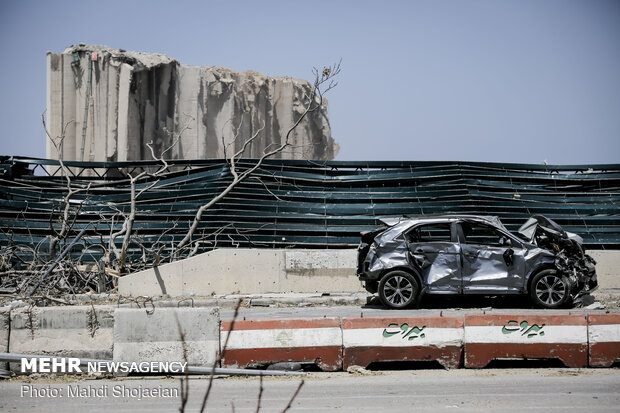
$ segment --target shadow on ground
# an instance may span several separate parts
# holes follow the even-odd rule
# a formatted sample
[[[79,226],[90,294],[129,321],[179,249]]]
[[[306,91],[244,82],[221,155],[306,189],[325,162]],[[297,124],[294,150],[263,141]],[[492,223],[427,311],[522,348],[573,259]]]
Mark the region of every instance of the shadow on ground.
[[[535,308],[532,304],[528,296],[515,295],[507,296],[489,296],[467,295],[456,296],[446,295],[423,295],[416,308],[423,309],[485,309],[489,308],[502,309],[531,309]],[[377,296],[371,296],[364,308],[385,309]],[[583,299],[585,305],[591,304],[595,299],[589,295]]]

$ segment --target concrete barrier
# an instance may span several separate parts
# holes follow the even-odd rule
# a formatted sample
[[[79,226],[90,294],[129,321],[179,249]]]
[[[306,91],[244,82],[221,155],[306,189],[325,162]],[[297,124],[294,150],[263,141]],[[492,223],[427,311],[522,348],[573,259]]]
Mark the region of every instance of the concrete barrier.
[[[486,366],[494,359],[559,359],[568,367],[588,367],[588,339],[586,314],[557,314],[540,311],[535,313],[511,314],[489,314],[465,315],[465,349],[464,366],[468,368],[481,368]]]
[[[217,249],[197,256],[125,276],[119,279],[118,292],[123,295],[159,295],[166,294],[177,296],[189,293],[205,296],[217,294],[238,294],[271,293],[360,292],[364,291],[355,275],[356,250],[297,250],[275,249]]]
[[[114,322],[112,306],[72,306],[70,307],[24,307],[11,310],[10,317],[9,352],[16,353],[49,355],[98,359],[111,359],[113,351],[113,332]],[[15,370],[17,366],[11,366]]]
[[[178,296],[189,293],[205,296],[216,294],[246,294],[295,292],[300,293],[327,292],[365,292],[355,275],[356,269],[357,251],[352,249],[340,250],[282,249],[238,249],[222,248],[179,261],[125,276],[120,279],[118,287],[120,294],[136,296],[143,295],[167,295]],[[620,251],[587,250],[597,261],[596,268],[601,289],[620,289],[620,278],[616,270],[620,264]]]
[[[292,362],[311,363],[315,364],[324,371],[334,371],[342,369],[342,334],[340,318],[306,318],[302,319],[273,319],[237,320],[234,325],[233,331],[230,333],[231,321],[223,321],[220,342],[222,349],[229,333],[230,337],[226,350],[223,354],[222,367],[244,368],[249,366],[263,364],[270,364],[278,362]]]
[[[0,308],[0,352],[8,352],[9,346],[9,337],[10,315],[10,310],[7,306],[3,308]],[[8,369],[8,364],[0,361],[0,369],[4,370]]]
[[[620,274],[617,269],[620,268],[620,250],[587,250],[587,254],[591,255],[597,262],[596,266],[597,278],[600,289],[620,289]]]
[[[620,360],[620,314],[616,313],[614,314],[588,314],[588,321],[589,364],[592,367],[609,367],[616,362]]]
[[[440,315],[428,315],[416,317],[367,317],[343,318],[343,366],[345,370],[350,366],[355,365],[366,367],[373,362],[410,361],[436,361],[446,368],[457,368],[461,366],[463,350],[463,315],[444,316]]]
[[[114,309],[114,343],[113,360],[118,361],[168,361],[183,362],[183,346],[180,334],[180,328],[185,336],[185,342],[189,364],[196,366],[211,366],[215,362],[219,349],[219,331],[220,325],[219,308],[157,308],[153,310],[122,308]]]

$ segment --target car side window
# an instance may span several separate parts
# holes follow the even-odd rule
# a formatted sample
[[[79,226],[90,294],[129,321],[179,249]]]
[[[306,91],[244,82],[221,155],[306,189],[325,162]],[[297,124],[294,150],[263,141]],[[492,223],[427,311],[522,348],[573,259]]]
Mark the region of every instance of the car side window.
[[[491,227],[484,225],[472,223],[462,223],[461,225],[466,244],[482,245],[495,247],[504,246],[506,238],[502,233]]]
[[[417,243],[422,242],[451,242],[451,238],[450,223],[438,223],[434,224],[427,224],[416,227],[407,234],[408,241]]]

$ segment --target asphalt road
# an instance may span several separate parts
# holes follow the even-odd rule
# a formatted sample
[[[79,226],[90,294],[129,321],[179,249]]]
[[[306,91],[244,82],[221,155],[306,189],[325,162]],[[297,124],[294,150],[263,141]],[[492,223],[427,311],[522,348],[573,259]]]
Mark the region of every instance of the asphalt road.
[[[371,375],[357,375],[345,373],[313,373],[309,375],[289,412],[365,412],[466,411],[487,412],[560,411],[569,410],[618,412],[620,408],[620,369],[615,369],[494,369],[490,370],[424,370],[372,373]],[[162,392],[180,388],[178,380],[156,378],[142,379],[76,381],[63,379],[26,381],[15,380],[0,382],[0,412],[105,412],[145,411],[154,412],[178,412],[180,397],[142,397],[127,394],[138,389],[158,389]],[[255,412],[259,390],[259,378],[216,378],[207,406],[209,412],[231,412],[233,402],[236,412]],[[262,412],[279,412],[284,409],[298,385],[299,378],[265,378],[261,406]],[[198,411],[208,380],[204,378],[191,378],[190,383],[190,396],[186,411]],[[69,387],[80,392],[108,389],[105,397],[68,395]],[[115,385],[121,397],[114,396]],[[48,396],[41,396],[41,392],[47,392]],[[56,397],[49,396],[57,390]],[[40,397],[33,397],[38,392]]]

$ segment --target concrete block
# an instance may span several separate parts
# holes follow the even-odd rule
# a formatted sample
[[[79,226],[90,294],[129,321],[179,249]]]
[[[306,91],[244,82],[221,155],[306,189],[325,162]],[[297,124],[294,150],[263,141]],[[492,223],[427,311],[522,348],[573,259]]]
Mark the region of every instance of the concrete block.
[[[609,367],[616,362],[620,360],[620,313],[597,313],[588,315],[588,334],[589,356],[589,367]]]
[[[114,361],[170,361],[183,362],[183,348],[179,328],[184,332],[189,365],[198,366],[210,366],[215,362],[219,349],[219,337],[220,321],[218,308],[156,308],[151,314],[143,309],[116,308],[114,315],[115,322],[114,335]]]
[[[9,352],[9,337],[10,315],[10,311],[8,307],[3,307],[5,308],[0,308],[0,352]],[[0,369],[8,369],[8,364],[0,361]]]
[[[172,296],[177,296],[187,293],[193,293],[204,296],[220,294],[280,292],[279,282],[282,277],[283,250],[218,249],[183,260],[163,265],[123,277],[119,281],[119,293],[123,295],[157,295],[168,294]]]
[[[265,293],[281,291],[280,282],[283,273],[282,264],[284,255],[283,250],[255,249],[218,249],[183,261],[183,292],[187,293],[194,292],[200,295],[246,293]]]
[[[366,367],[373,362],[391,362],[407,360],[416,361],[425,361],[432,360],[436,361],[446,368],[458,368],[462,364],[464,327],[462,315],[436,315],[405,317],[347,317],[342,319],[343,339],[343,357],[345,370],[354,365]]]
[[[620,267],[620,250],[587,250],[586,252],[595,259],[597,263],[596,266],[597,277],[600,289],[620,289],[620,271],[618,270]]]
[[[360,292],[364,291],[355,274],[356,250],[296,250],[274,249],[239,249],[219,249],[176,262],[167,264],[123,277],[119,281],[119,293],[123,295],[158,295],[167,294],[175,296],[193,292],[198,295],[233,294],[341,292]]]
[[[280,362],[292,362],[311,363],[315,364],[324,371],[336,371],[342,369],[342,334],[340,318],[336,317],[328,318],[278,319],[261,319],[239,320],[234,324],[234,330],[230,331],[231,321],[222,322],[220,344],[222,349],[229,334],[230,336],[227,349],[222,360],[222,367],[243,368],[259,364],[272,364]]]
[[[114,306],[94,306],[94,312],[92,306],[72,306],[70,307],[38,307],[13,309],[10,314],[10,326],[9,351],[15,353],[53,355],[71,357],[102,359],[111,359],[112,355],[114,318],[113,316]]]
[[[125,276],[120,278],[118,282],[118,290],[119,294],[136,296],[143,295],[152,296],[168,294],[172,296],[178,296],[184,294],[183,283],[183,261],[177,261]]]
[[[578,368],[588,367],[588,339],[586,314],[552,313],[540,311],[536,313],[492,314],[465,314],[465,346],[464,367],[469,368],[483,368],[494,359],[560,359],[567,367]]]
[[[364,290],[356,276],[356,270],[357,250],[284,250],[285,257],[284,268],[284,276],[280,283],[280,292],[360,292]]]

